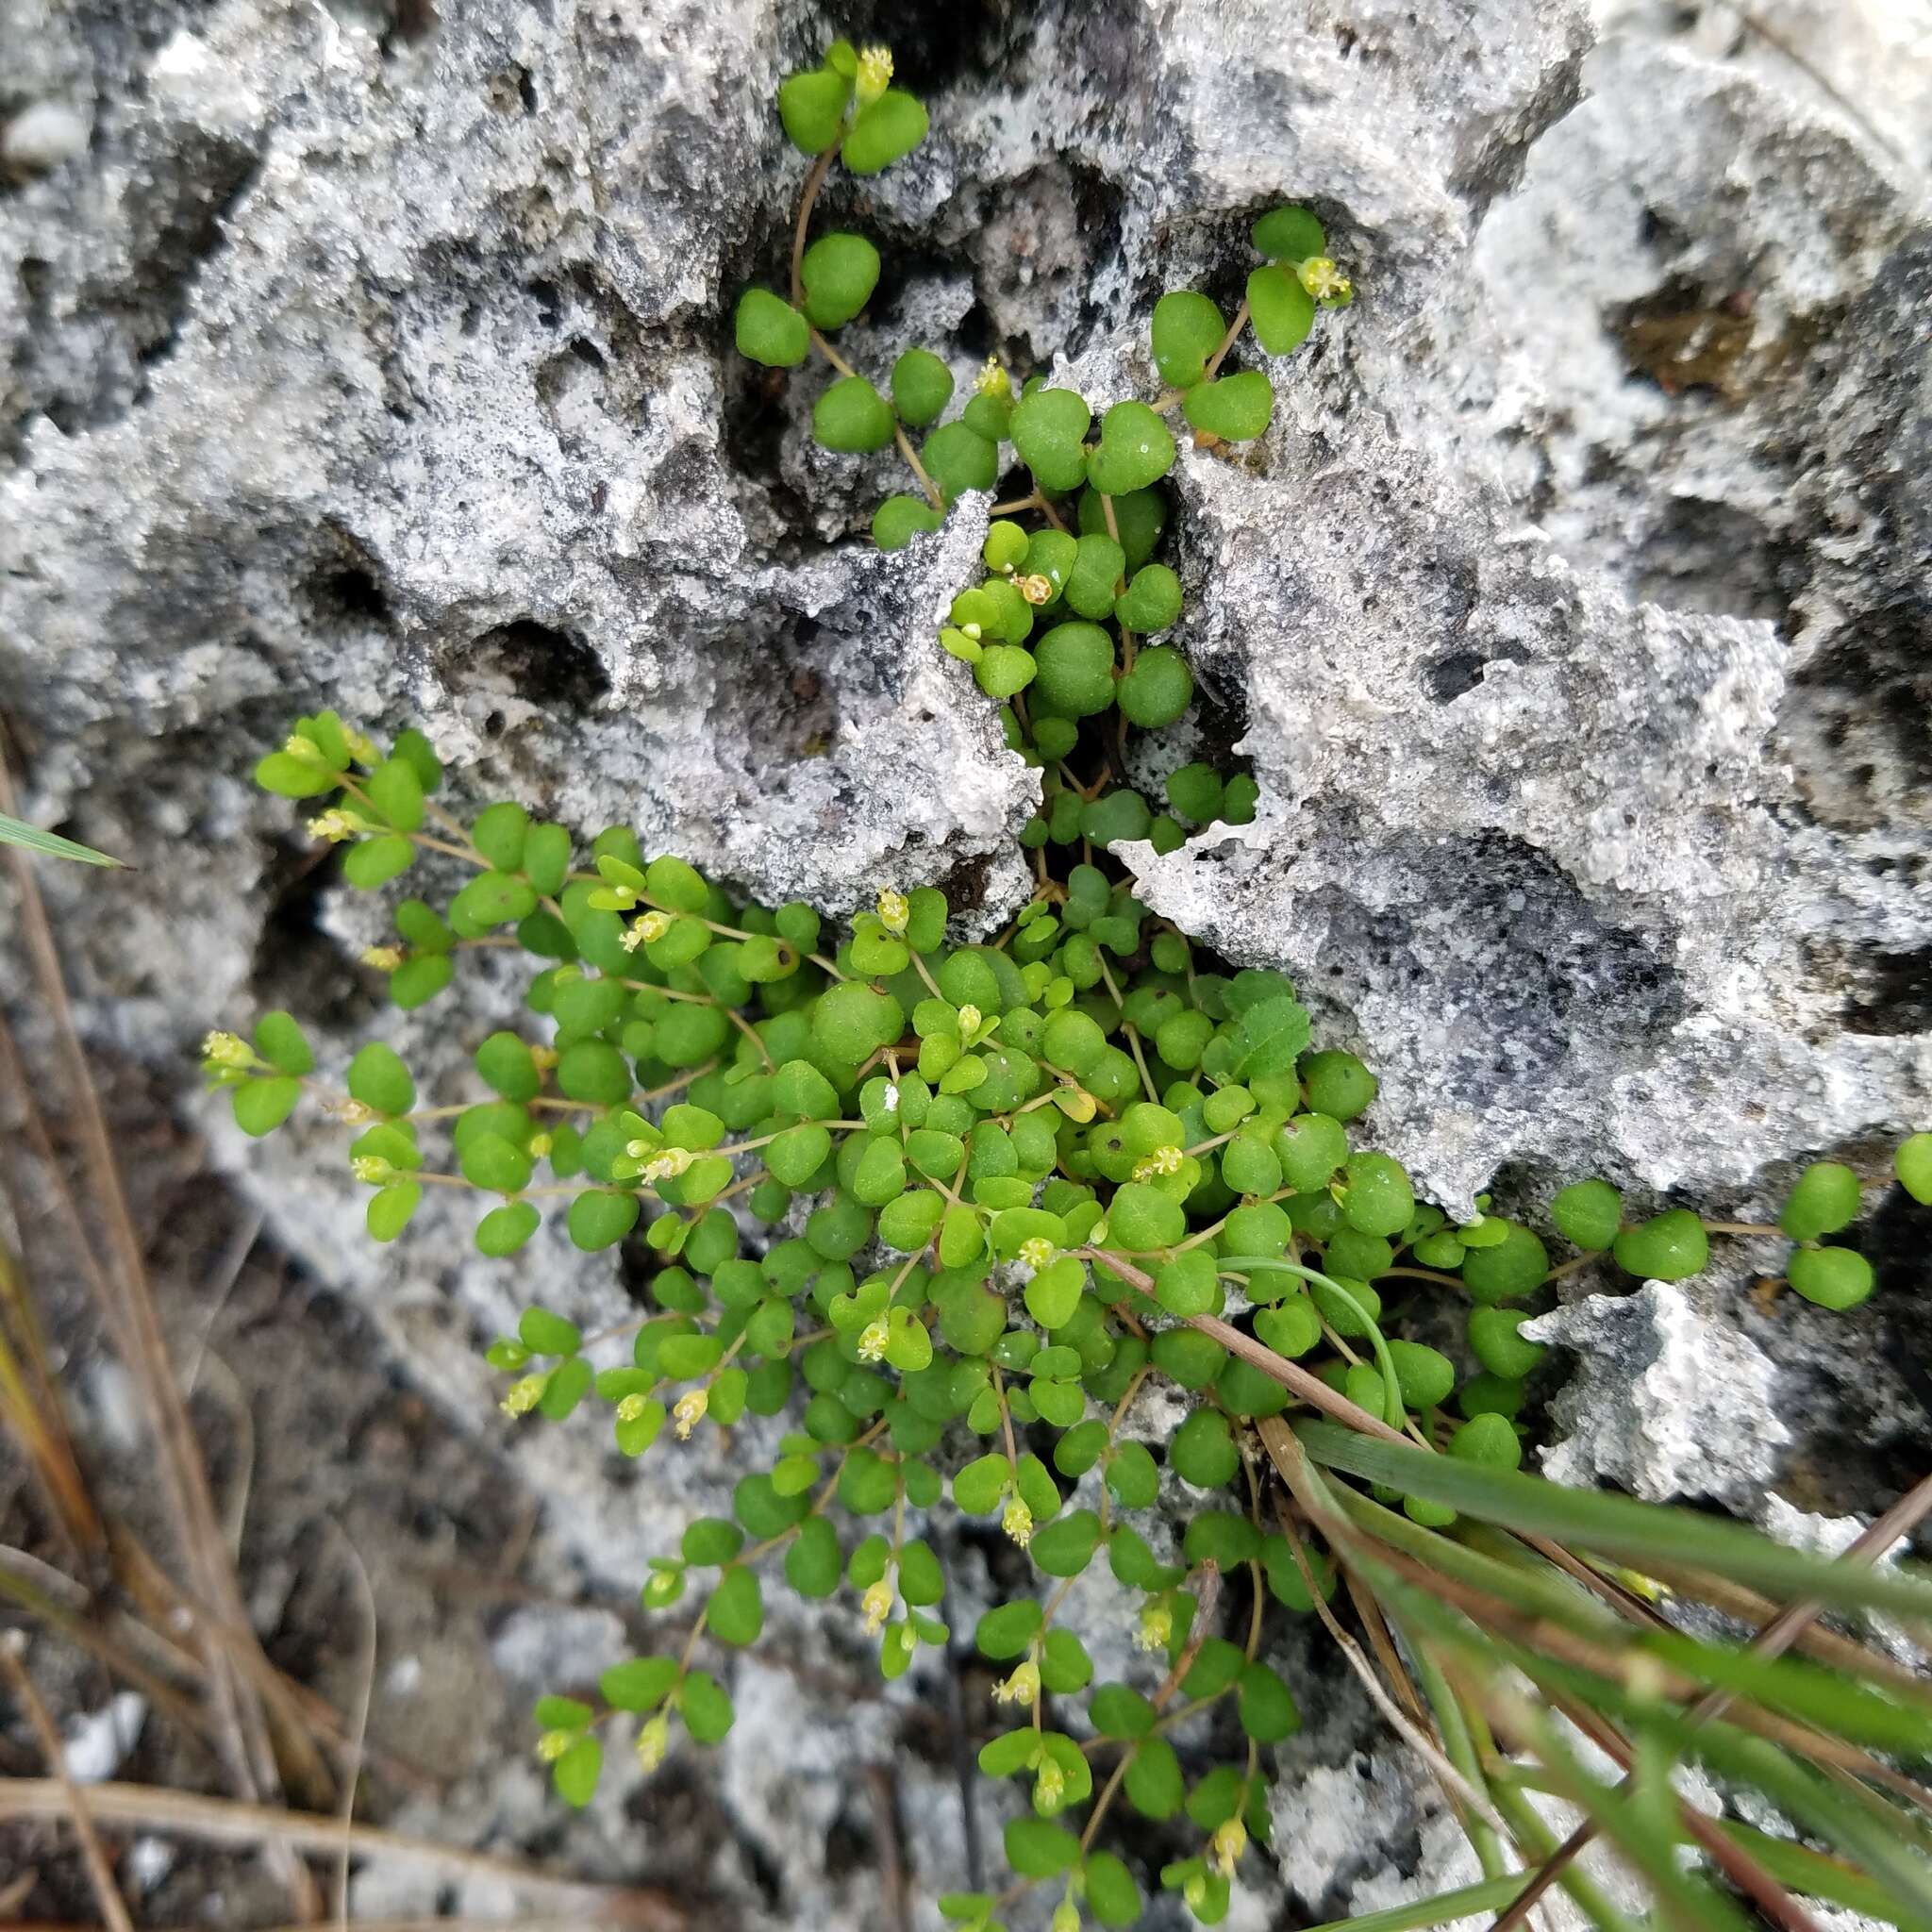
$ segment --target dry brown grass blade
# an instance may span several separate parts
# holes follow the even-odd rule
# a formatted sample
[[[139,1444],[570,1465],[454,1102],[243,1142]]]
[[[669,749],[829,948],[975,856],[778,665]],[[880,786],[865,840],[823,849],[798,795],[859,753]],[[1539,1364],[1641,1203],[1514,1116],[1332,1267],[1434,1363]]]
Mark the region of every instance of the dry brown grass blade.
[[[903,1834],[896,1784],[889,1766],[875,1763],[865,1766],[864,1775],[873,1805],[875,1839],[880,1850],[881,1863],[880,1885],[884,1913],[892,1932],[912,1932],[910,1881],[902,1848]]]
[[[347,1533],[335,1525],[357,1579],[363,1615],[364,1640],[358,1662],[359,1694],[351,1725],[348,1761],[344,1769],[339,1814],[342,1834],[334,1887],[335,1914],[341,1932],[346,1932],[349,1921],[349,1883],[352,1844],[351,1833],[368,1719],[374,1695],[379,1631],[378,1612],[367,1568]]]
[[[1927,1475],[1882,1514],[1846,1549],[1843,1561],[1875,1562],[1899,1538],[1909,1533],[1932,1509],[1932,1475]],[[1493,1922],[1490,1932],[1514,1932],[1566,1865],[1585,1849],[1596,1833],[1592,1823],[1585,1819],[1536,1873],[1521,1894]],[[1754,1653],[1773,1658],[1790,1648],[1821,1613],[1821,1605],[1802,1602],[1787,1607],[1763,1625],[1750,1648]],[[1732,1702],[1731,1692],[1713,1690],[1688,1713],[1693,1724],[1720,1715]]]
[[[77,1567],[89,1574],[99,1569],[106,1556],[107,1537],[76,1456],[23,1268],[6,1232],[0,1230],[0,1418],[20,1444],[24,1459],[42,1488],[54,1524],[70,1545]]]
[[[441,1917],[356,1921],[356,1932],[504,1932],[505,1927],[514,1927],[516,1932],[585,1932],[596,1923],[579,1916],[519,1915],[514,1918]],[[0,1889],[0,1924],[7,1932],[89,1932],[71,1924],[16,1921],[9,1914],[6,1902],[13,1888]],[[308,1926],[288,1925],[263,1928],[263,1932],[312,1932]],[[173,1932],[208,1932],[205,1925],[175,1927]],[[31,1881],[19,1893],[23,1900],[32,1889]]]
[[[221,1532],[208,1479],[147,1278],[144,1253],[128,1206],[110,1135],[73,1015],[58,948],[32,865],[10,845],[4,850],[17,888],[20,924],[37,989],[46,1008],[77,1123],[91,1203],[106,1241],[107,1264],[94,1272],[103,1291],[103,1311],[141,1395],[156,1451],[159,1487],[196,1595],[215,1611],[219,1624],[255,1643]],[[277,1790],[279,1782],[269,1729],[253,1689],[226,1651],[236,1640],[199,1630],[219,1747],[232,1786],[251,1797]],[[313,1880],[292,1856],[275,1860],[298,1916],[313,1917],[320,1908]],[[16,803],[4,748],[0,744],[0,811],[12,811]],[[57,1162],[50,1177],[58,1191],[65,1189],[65,1174]]]
[[[54,1777],[49,1781],[60,1791],[78,1840],[97,1903],[112,1932],[133,1932],[132,1923],[81,1790],[67,1772],[61,1740],[21,1657],[17,1632],[0,1639],[0,1674],[5,1674],[27,1716]]]
[[[1823,1932],[1814,1917],[1769,1872],[1686,1799],[1679,1796],[1675,1807],[1679,1824],[1769,1922],[1782,1932]],[[1626,1782],[1632,1771],[1635,1756],[1621,1733],[1600,1716],[1574,1699],[1554,1698],[1551,1703],[1624,1772]]]
[[[1413,1720],[1420,1727],[1428,1728],[1428,1721],[1421,1699],[1400,1657],[1378,1605],[1355,1570],[1344,1566],[1343,1580],[1378,1663]]]
[[[342,1826],[338,1818],[110,1781],[88,1789],[92,1814],[102,1823],[242,1847],[275,1841],[292,1853],[332,1854],[340,1847]],[[554,1876],[493,1855],[441,1845],[378,1827],[358,1824],[349,1830],[354,1850],[361,1856],[393,1856],[444,1870],[454,1875],[492,1877],[575,1917],[577,1924],[642,1927],[645,1932],[683,1932],[691,1922],[682,1907],[661,1891],[589,1885]],[[0,1820],[60,1821],[68,1814],[64,1794],[56,1779],[0,1779]]]
[[[1276,1515],[1307,1593],[1325,1630],[1387,1722],[1426,1763],[1453,1803],[1507,1837],[1509,1829],[1484,1794],[1474,1789],[1438,1746],[1427,1726],[1406,1714],[1379,1680],[1359,1647],[1342,1628],[1330,1608],[1310,1566],[1300,1532],[1276,1492]],[[1311,1522],[1326,1524],[1305,1480],[1306,1469],[1291,1433],[1274,1418],[1265,1418],[1257,1424],[1275,1468]]]
[[[1817,1661],[1853,1675],[1862,1675],[1914,1703],[1932,1704],[1932,1686],[1903,1664],[1822,1624],[1811,1624],[1795,1632],[1791,1646]],[[1649,1564],[1649,1574],[1679,1594],[1699,1596],[1714,1609],[1738,1622],[1760,1630],[1782,1611],[1782,1605],[1746,1587],[1668,1564]]]
[[[303,1789],[323,1799],[337,1789],[314,1738],[327,1739],[332,1756],[344,1762],[348,1755],[348,1721],[316,1692],[288,1677],[268,1659],[250,1630],[228,1630],[208,1607],[161,1571],[145,1550],[118,1524],[113,1528],[119,1574],[146,1615],[159,1628],[209,1626],[226,1640],[225,1656],[245,1674],[261,1698],[276,1738],[278,1753]],[[422,1795],[436,1796],[444,1787],[424,1768],[389,1753],[370,1752],[369,1757],[392,1783]]]
[[[0,1598],[94,1658],[211,1749],[206,1714],[192,1698],[156,1670],[150,1668],[91,1619],[87,1591],[63,1574],[35,1564],[42,1576],[27,1574],[28,1558],[9,1549],[0,1549]],[[56,1577],[78,1601],[65,1601],[53,1586]]]
[[[1474,1586],[1430,1568],[1403,1552],[1378,1544],[1375,1559],[1457,1609],[1484,1629],[1538,1655],[1617,1683],[1626,1677],[1626,1656],[1548,1618],[1529,1613]],[[1841,1771],[1883,1787],[1924,1809],[1932,1810],[1932,1792],[1858,1747],[1770,1709],[1748,1705],[1733,1713],[1732,1723],[1820,1767]],[[1659,1694],[1690,1709],[1707,1693],[1692,1677],[1650,1657],[1644,1665]]]

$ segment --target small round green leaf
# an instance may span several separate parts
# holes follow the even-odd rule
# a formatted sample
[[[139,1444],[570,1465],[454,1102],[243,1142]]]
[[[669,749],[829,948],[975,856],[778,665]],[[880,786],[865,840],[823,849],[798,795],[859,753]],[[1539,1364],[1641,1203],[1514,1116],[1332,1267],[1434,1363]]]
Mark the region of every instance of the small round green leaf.
[[[753,287],[741,296],[734,315],[735,344],[741,355],[765,366],[795,367],[809,354],[809,327],[806,317],[780,297],[767,290]]]
[[[1189,391],[1183,407],[1188,422],[1197,430],[1229,441],[1245,441],[1260,436],[1268,428],[1275,397],[1270,378],[1259,371],[1246,371],[1197,385]]]

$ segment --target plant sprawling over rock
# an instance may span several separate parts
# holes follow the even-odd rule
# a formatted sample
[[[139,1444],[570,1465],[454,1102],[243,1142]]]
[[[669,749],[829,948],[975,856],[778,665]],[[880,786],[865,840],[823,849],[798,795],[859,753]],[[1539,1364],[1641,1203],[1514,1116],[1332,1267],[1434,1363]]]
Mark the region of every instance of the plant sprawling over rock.
[[[641,1584],[648,1609],[702,1594],[688,1642],[606,1672],[598,1704],[548,1696],[535,1715],[558,1792],[585,1803],[621,1730],[648,1773],[683,1731],[715,1743],[734,1720],[714,1651],[756,1642],[774,1578],[813,1600],[847,1593],[891,1679],[947,1640],[941,1559],[922,1528],[942,1504],[995,1522],[1039,1579],[977,1621],[1007,1721],[979,1752],[982,1771],[1024,1787],[1004,1836],[1012,1886],[941,1901],[949,1919],[988,1928],[1039,1890],[1058,1932],[1140,1918],[1141,1878],[1102,1833],[1116,1806],[1162,1825],[1159,1878],[1205,1924],[1223,1918],[1249,1839],[1267,1839],[1269,1749],[1297,1727],[1295,1694],[1265,1655],[1272,1619],[1317,1615],[1368,1673],[1329,1600],[1343,1578],[1403,1724],[1444,1782],[1486,1876],[1384,1927],[1507,1908],[1541,1865],[1604,1926],[1629,1923],[1557,1849],[1531,1793],[1561,1793],[1642,1871],[1671,1924],[1741,1925],[1729,1887],[1932,1918],[1920,1829],[1860,1783],[1874,1753],[1923,1758],[1932,1747],[1932,1701],[1837,1638],[1807,1658],[1679,1634],[1655,1608],[1659,1578],[1749,1620],[1763,1595],[1932,1619],[1932,1583],[1794,1555],[1734,1525],[1555,1488],[1522,1472],[1525,1384],[1543,1351],[1523,1326],[1547,1281],[1605,1258],[1630,1275],[1675,1282],[1706,1266],[1715,1224],[1682,1208],[1634,1215],[1607,1181],[1582,1179],[1548,1203],[1548,1235],[1489,1208],[1465,1224],[1417,1199],[1402,1165],[1363,1133],[1376,1078],[1352,1053],[1316,1046],[1293,985],[1276,971],[1231,971],[1140,904],[1120,848],[1254,816],[1253,780],[1197,762],[1174,769],[1153,803],[1127,783],[1129,734],[1171,727],[1192,704],[1178,575],[1160,557],[1178,426],[1208,451],[1267,430],[1283,361],[1352,291],[1313,213],[1279,207],[1256,221],[1245,300],[1231,319],[1197,291],[1163,294],[1151,317],[1156,396],[1105,404],[990,362],[958,413],[948,363],[913,345],[875,382],[831,346],[878,282],[878,252],[857,233],[807,238],[828,169],[877,174],[925,135],[926,110],[891,84],[891,58],[841,43],[779,91],[785,131],[812,159],[798,210],[788,295],[754,288],[737,305],[737,346],[765,365],[829,364],[812,432],[832,452],[900,451],[918,489],[880,504],[872,533],[890,551],[937,527],[958,494],[1019,479],[937,633],[1041,779],[1032,897],[991,941],[963,940],[939,890],[886,891],[835,931],[810,905],[754,906],[619,825],[581,840],[504,800],[461,822],[436,806],[442,769],[419,731],[378,746],[328,712],[302,719],[256,777],[314,808],[354,887],[462,874],[446,899],[403,898],[393,941],[366,955],[405,1008],[435,1001],[474,949],[518,948],[533,964],[523,1013],[475,1047],[475,1092],[425,1105],[397,1054],[372,1042],[329,1084],[290,1015],[208,1039],[206,1066],[249,1134],[272,1131],[310,1093],[343,1124],[372,1237],[395,1240],[432,1187],[481,1195],[477,1247],[512,1257],[553,1212],[586,1253],[638,1240],[652,1257],[648,1315],[599,1337],[540,1307],[490,1348],[508,1413],[560,1424],[599,1404],[625,1456],[753,1416],[790,1418],[773,1459],[738,1482],[731,1517],[695,1521]],[[1861,1177],[1829,1160],[1804,1172],[1780,1216],[1797,1293],[1845,1309],[1873,1291],[1870,1265],[1837,1240],[1860,1215]],[[1762,1792],[1821,1852],[1684,1809],[1668,1775],[1684,1759]],[[1065,1613],[1074,1578],[1108,1572],[1145,1671],[1106,1682]],[[1154,1377],[1191,1393],[1189,1415],[1166,1441],[1145,1441],[1136,1401]],[[1932,1136],[1899,1150],[1898,1180],[1932,1199]],[[1620,1787],[1585,1770],[1575,1730],[1631,1774]],[[1176,1537],[1154,1507],[1181,1497],[1191,1514]]]

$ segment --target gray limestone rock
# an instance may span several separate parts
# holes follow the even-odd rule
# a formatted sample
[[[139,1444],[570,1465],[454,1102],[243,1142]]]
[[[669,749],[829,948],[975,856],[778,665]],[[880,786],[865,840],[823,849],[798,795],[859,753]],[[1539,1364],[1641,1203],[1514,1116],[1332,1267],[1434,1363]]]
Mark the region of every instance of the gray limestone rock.
[[[1185,639],[1216,688],[1241,692],[1264,812],[1254,827],[1139,863],[1150,903],[1244,962],[1287,962],[1381,1070],[1380,1128],[1443,1197],[1463,1200],[1510,1158],[1705,1192],[1743,1185],[1770,1159],[1906,1128],[1932,1103],[1922,964],[1927,947],[1924,508],[1926,359],[1913,329],[1932,240],[1915,180],[1835,123],[1796,112],[1761,80],[1639,42],[1608,45],[1585,63],[1591,96],[1536,143],[1517,194],[1492,208],[1454,272],[1357,305],[1276,416],[1258,477],[1195,457],[1185,470],[1198,603]]]
[[[1148,7],[902,8],[890,24],[935,135],[905,168],[827,192],[824,217],[878,236],[890,273],[850,347],[868,366],[918,337],[965,378],[991,349],[1022,367],[1063,357],[1108,395],[1148,391],[1145,313],[1164,288],[1198,281],[1233,308],[1254,214],[1288,196],[1316,207],[1361,293],[1289,365],[1270,436],[1235,460],[1190,451],[1174,486],[1205,736],[1143,748],[1142,781],[1239,741],[1262,785],[1257,821],[1135,862],[1148,901],[1237,960],[1293,972],[1330,1040],[1358,1042],[1384,1075],[1375,1128],[1445,1203],[1458,1207],[1505,1162],[1588,1166],[1653,1187],[1741,1191],[1773,1163],[1891,1131],[1932,1110],[1926,499],[1924,51],[1900,7],[1779,0],[1757,10],[1872,108],[1863,122],[1765,41],[1633,3],[1598,54],[1575,0],[1188,0]],[[756,893],[847,912],[882,884],[944,883],[965,930],[1004,919],[1027,890],[1012,839],[1039,794],[933,624],[971,567],[984,506],[889,558],[861,538],[891,463],[828,458],[803,433],[814,384],[754,370],[730,353],[729,302],[749,278],[782,276],[799,163],[769,111],[776,76],[875,11],[857,5],[431,7],[419,0],[158,0],[139,9],[0,0],[0,700],[22,726],[30,811],[142,863],[131,881],[48,873],[86,1022],[102,1046],[184,1070],[183,1104],[303,1264],[362,1298],[407,1366],[459,1417],[492,1415],[475,1347],[533,1298],[602,1324],[629,1307],[619,1268],[544,1237],[515,1278],[475,1257],[448,1209],[396,1251],[371,1249],[325,1133],[246,1146],[189,1096],[185,1062],[202,1029],[281,1003],[312,1016],[333,1064],[372,1032],[394,1040],[442,1100],[510,991],[486,968],[447,1006],[397,1016],[352,958],[379,930],[368,903],[318,883],[290,813],[244,782],[292,710],[325,702],[375,728],[419,719],[451,764],[457,808],[503,792],[587,831],[618,820]],[[1572,1404],[1571,1472],[1734,1499],[1768,1452],[1694,1419],[1686,1351],[1704,1343],[1762,1377],[1791,1352],[1743,1306],[1670,1291],[1549,1319],[1586,1360]],[[723,1754],[719,1890],[774,1922],[858,1923],[877,1905],[870,1865],[832,1871],[827,1840],[858,1830],[825,1771],[889,1749],[877,1714],[744,1664],[748,1724]],[[1421,1800],[1357,1805],[1354,1709],[1284,1813],[1291,1895],[1308,1910],[1383,1901],[1456,1869],[1457,1840]],[[535,1485],[579,1500],[557,1534],[594,1575],[625,1585],[744,1468],[700,1443],[629,1483],[584,1435],[531,1432],[523,1454]],[[923,1767],[904,1789],[928,1875],[959,1883],[948,1769]],[[855,1661],[850,1617],[785,1607],[770,1632],[813,1667]],[[1864,1361],[1831,1369],[1821,1340],[1797,1437],[1840,1423]],[[535,1811],[537,1778],[467,1796],[480,1829]],[[755,1730],[814,1736],[812,1761],[788,1782]],[[628,1818],[612,1796],[589,1857],[621,1864]],[[1283,1668],[1332,1687],[1331,1664],[1293,1638]],[[371,1883],[366,1908],[432,1906]]]

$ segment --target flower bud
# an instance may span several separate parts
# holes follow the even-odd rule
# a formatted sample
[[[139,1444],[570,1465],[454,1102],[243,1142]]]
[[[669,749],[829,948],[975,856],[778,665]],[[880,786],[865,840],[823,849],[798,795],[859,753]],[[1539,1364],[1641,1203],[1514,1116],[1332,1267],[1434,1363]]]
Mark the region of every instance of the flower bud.
[[[548,1373],[526,1375],[511,1385],[499,1406],[503,1413],[512,1418],[518,1418],[533,1410],[541,1399],[549,1378]]]
[[[1029,1542],[1033,1534],[1034,1524],[1032,1514],[1026,1503],[1017,1495],[1008,1499],[1002,1514],[1001,1524],[1003,1532],[1017,1545],[1023,1548]]]
[[[1030,1658],[1018,1666],[1008,1678],[994,1686],[991,1693],[996,1702],[1031,1706],[1039,1696],[1041,1689],[1041,1676],[1038,1665]]]
[[[669,1718],[661,1712],[645,1723],[639,1732],[634,1748],[641,1770],[647,1774],[655,1771],[663,1762],[669,1743]]]

